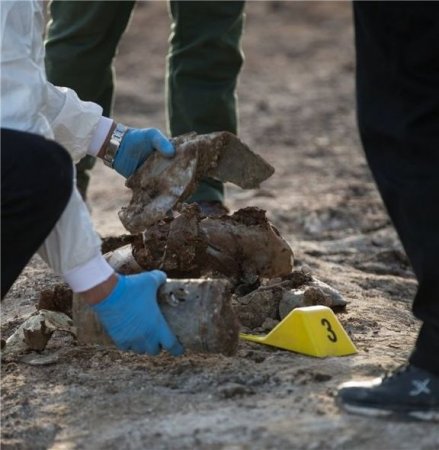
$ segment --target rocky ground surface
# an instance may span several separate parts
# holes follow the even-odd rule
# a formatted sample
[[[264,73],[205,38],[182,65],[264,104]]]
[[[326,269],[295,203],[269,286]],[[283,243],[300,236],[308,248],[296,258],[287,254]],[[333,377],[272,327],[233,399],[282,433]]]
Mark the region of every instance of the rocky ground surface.
[[[345,313],[337,315],[359,350],[357,356],[317,359],[242,341],[234,357],[191,354],[175,360],[166,355],[154,358],[119,352],[115,349],[78,346],[70,336],[61,334],[53,338],[44,353],[59,352],[56,363],[38,367],[11,360],[2,363],[2,448],[7,449],[331,449],[439,449],[438,425],[356,417],[341,413],[333,401],[338,383],[354,378],[373,377],[404,362],[415,339],[419,324],[409,310],[416,285],[406,258],[385,213],[361,151],[355,125],[354,98],[354,60],[350,4],[346,2],[248,2],[244,46],[246,61],[239,85],[241,138],[275,167],[276,173],[258,190],[245,191],[228,186],[227,203],[231,211],[248,206],[262,207],[295,251],[297,265],[306,264],[317,277],[339,290],[349,302]],[[138,3],[117,59],[117,94],[114,117],[130,125],[164,127],[163,80],[169,23],[165,2]],[[34,308],[40,291],[58,281],[38,258],[33,259],[2,304],[2,334],[7,338]],[[124,231],[116,213],[130,199],[122,179],[99,163],[95,170],[89,201],[97,228],[103,236],[120,234]]]

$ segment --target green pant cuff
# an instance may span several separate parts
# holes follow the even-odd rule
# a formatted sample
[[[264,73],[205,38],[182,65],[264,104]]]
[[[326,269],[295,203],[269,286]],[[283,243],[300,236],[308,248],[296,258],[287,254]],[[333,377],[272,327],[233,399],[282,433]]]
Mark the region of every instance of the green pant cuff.
[[[224,191],[223,184],[216,180],[207,178],[201,181],[195,193],[186,200],[187,203],[191,203],[203,201],[213,202],[217,201],[223,203],[224,201]]]

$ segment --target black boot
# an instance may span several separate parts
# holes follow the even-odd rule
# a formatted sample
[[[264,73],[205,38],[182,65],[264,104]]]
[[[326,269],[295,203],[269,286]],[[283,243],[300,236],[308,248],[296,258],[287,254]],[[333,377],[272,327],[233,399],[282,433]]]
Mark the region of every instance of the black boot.
[[[383,377],[368,381],[358,382],[351,381],[341,385],[338,392],[337,401],[342,408],[349,412],[369,416],[383,416],[416,420],[439,421],[439,376],[433,374],[409,364]]]

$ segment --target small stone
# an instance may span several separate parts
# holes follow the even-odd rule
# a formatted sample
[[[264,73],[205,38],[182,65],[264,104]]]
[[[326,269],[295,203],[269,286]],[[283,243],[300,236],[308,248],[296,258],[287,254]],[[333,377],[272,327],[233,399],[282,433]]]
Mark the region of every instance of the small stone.
[[[57,363],[59,361],[59,357],[58,353],[42,354],[31,353],[24,356],[20,358],[20,362],[30,365],[37,366],[49,365]]]
[[[275,326],[279,324],[279,320],[274,319],[270,318],[266,318],[263,323],[262,326],[263,329],[267,331],[271,331]]]
[[[253,395],[255,393],[253,389],[249,387],[242,384],[236,383],[229,383],[223,386],[218,389],[218,395],[224,399],[228,399],[237,397],[241,397],[249,395]]]

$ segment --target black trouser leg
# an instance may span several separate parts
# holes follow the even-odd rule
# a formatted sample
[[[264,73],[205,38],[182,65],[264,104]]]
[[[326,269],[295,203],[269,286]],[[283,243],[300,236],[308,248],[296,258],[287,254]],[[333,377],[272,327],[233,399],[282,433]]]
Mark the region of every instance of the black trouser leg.
[[[36,252],[57,222],[69,200],[72,191],[73,179],[73,165],[69,153],[55,142],[47,140],[37,135],[2,128],[1,133],[1,297],[3,298],[30,259]]]
[[[413,306],[414,315],[423,322],[415,349],[409,360],[415,365],[439,375],[439,123],[439,4],[435,2],[354,2],[354,9],[356,30],[358,119],[361,137],[368,161],[385,204],[402,241],[419,283],[419,287]]]

